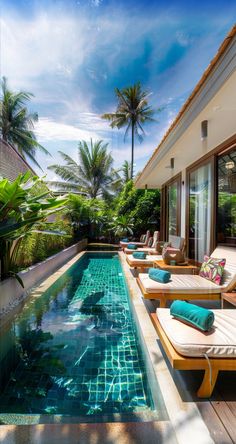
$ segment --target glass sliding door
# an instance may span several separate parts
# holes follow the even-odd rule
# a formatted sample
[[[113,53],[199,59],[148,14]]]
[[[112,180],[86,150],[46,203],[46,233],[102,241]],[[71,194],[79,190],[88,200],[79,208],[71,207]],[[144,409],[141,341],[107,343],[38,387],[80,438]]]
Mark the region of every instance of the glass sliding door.
[[[172,184],[168,186],[167,192],[168,194],[167,198],[168,206],[167,210],[168,212],[168,236],[171,235],[177,235],[178,228],[177,223],[178,223],[177,218],[178,195],[178,185],[177,181]]]
[[[217,161],[217,175],[218,179],[217,188],[217,215],[216,234],[217,244],[224,244],[230,246],[236,246],[236,148],[234,148],[218,156]]]
[[[189,257],[199,262],[203,261],[204,254],[210,254],[211,240],[212,209],[213,200],[212,191],[212,180],[213,170],[212,163],[210,162],[195,169],[189,173],[189,251]]]
[[[166,184],[166,222],[165,220],[166,226],[166,240],[168,240],[170,235],[180,235],[180,231],[181,207],[181,174],[179,176],[173,179],[170,183]]]

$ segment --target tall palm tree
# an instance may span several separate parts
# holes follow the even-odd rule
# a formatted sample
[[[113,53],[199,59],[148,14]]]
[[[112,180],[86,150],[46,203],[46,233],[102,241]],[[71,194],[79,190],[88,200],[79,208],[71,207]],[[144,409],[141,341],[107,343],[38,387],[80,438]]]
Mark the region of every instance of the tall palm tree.
[[[67,165],[52,165],[48,168],[54,172],[63,179],[63,182],[59,181],[52,181],[48,184],[59,187],[64,190],[82,192],[92,198],[96,198],[100,195],[107,195],[107,192],[112,189],[114,171],[112,167],[113,163],[113,159],[110,153],[107,152],[107,147],[108,145],[101,140],[93,142],[91,138],[90,147],[86,141],[79,141],[78,150],[79,164],[66,153],[58,151]]]
[[[103,114],[102,118],[111,122],[110,125],[112,128],[116,127],[119,129],[126,126],[125,139],[129,131],[131,131],[131,180],[133,177],[134,155],[134,144],[135,134],[141,143],[145,134],[143,127],[143,123],[154,121],[152,117],[155,111],[148,104],[148,99],[149,95],[147,91],[143,91],[140,82],[139,82],[131,86],[120,90],[116,87],[115,91],[118,101],[117,110],[113,113]]]
[[[131,181],[131,163],[126,160],[125,160],[122,165],[121,169],[122,175],[122,179],[124,184],[128,182],[130,179]]]
[[[41,168],[35,158],[36,150],[39,149],[46,154],[49,154],[47,150],[37,142],[36,137],[33,131],[34,129],[34,123],[38,121],[38,117],[37,113],[29,113],[26,105],[30,100],[33,95],[28,92],[23,92],[15,93],[9,90],[6,79],[4,76],[1,83],[2,94],[0,100],[0,131],[2,139],[12,144],[23,157],[28,156],[34,164]]]

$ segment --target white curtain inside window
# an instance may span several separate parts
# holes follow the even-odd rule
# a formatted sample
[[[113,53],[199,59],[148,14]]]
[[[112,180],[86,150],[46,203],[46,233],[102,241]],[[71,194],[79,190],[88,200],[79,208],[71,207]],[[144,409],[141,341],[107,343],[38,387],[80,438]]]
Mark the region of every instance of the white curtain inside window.
[[[190,195],[195,198],[193,199],[194,205],[194,222],[193,226],[194,236],[194,250],[193,255],[195,260],[202,262],[203,260],[204,254],[210,254],[210,244],[211,222],[211,164],[207,164],[194,171],[191,175],[191,186]]]

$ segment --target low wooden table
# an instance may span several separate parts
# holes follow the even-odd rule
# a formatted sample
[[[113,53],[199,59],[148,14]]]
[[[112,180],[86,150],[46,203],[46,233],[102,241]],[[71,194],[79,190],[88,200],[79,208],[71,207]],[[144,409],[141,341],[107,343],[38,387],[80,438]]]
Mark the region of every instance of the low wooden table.
[[[162,260],[158,260],[154,261],[154,267],[160,269],[169,271],[174,274],[196,274],[198,270],[198,267],[194,265],[190,264],[182,265],[168,265]]]
[[[227,308],[229,306],[229,308],[233,308],[229,305],[233,306],[232,305],[236,307],[236,292],[232,293],[222,293],[221,298],[221,307],[223,308]]]

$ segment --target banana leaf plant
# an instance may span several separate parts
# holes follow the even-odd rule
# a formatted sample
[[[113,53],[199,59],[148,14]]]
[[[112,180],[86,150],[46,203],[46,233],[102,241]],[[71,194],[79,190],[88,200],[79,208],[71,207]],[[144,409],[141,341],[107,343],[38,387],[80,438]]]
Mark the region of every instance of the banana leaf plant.
[[[64,209],[68,199],[64,197],[53,197],[48,190],[35,195],[36,184],[42,182],[38,177],[34,176],[29,172],[24,174],[20,174],[14,182],[11,182],[7,179],[0,179],[0,280],[3,280],[10,276],[14,275],[23,287],[23,282],[14,271],[14,265],[21,242],[24,237],[35,231],[44,234],[49,234],[62,235],[62,232],[42,231],[37,229],[39,224],[43,222],[48,222],[48,218],[53,214]]]

